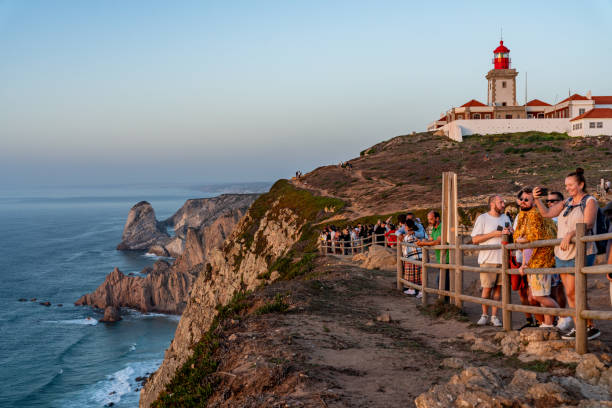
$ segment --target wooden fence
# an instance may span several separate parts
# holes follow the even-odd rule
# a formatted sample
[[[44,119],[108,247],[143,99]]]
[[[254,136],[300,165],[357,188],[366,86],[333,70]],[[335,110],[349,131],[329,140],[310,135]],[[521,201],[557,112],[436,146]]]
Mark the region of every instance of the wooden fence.
[[[500,268],[486,268],[464,265],[464,251],[501,250],[504,255],[510,250],[555,246],[560,244],[561,239],[535,241],[523,244],[473,245],[462,244],[460,239],[456,239],[454,245],[422,246],[422,260],[414,260],[403,257],[402,247],[417,245],[401,242],[397,247],[397,289],[409,287],[423,292],[422,301],[425,306],[428,302],[428,294],[435,294],[441,297],[450,297],[458,308],[462,308],[464,301],[496,307],[502,310],[503,329],[507,331],[512,330],[512,312],[516,312],[560,316],[570,316],[574,318],[576,333],[575,349],[580,354],[587,353],[586,320],[590,319],[601,320],[612,320],[612,311],[589,310],[587,306],[587,275],[612,273],[612,265],[585,266],[586,244],[590,242],[612,239],[612,233],[596,235],[585,235],[585,224],[577,224],[576,235],[573,241],[576,247],[575,267],[525,269],[525,274],[575,274],[575,308],[553,308],[515,304],[511,303],[511,294],[510,275],[520,274],[519,269],[509,269],[508,256],[503,256]],[[502,290],[501,301],[471,296],[463,294],[463,271],[480,273],[485,272],[501,274]],[[450,290],[445,290],[444,273],[440,273],[439,288],[428,288],[428,268],[433,268],[451,271]],[[404,273],[403,262],[407,262],[421,267],[422,285],[418,285],[403,279]],[[453,263],[433,263],[428,260],[432,250],[441,250],[440,260],[447,260],[447,250],[453,254]]]
[[[365,238],[361,238],[358,240],[344,241],[338,240],[327,242],[329,241],[321,241],[320,248],[321,253],[323,254],[339,256],[347,256],[351,257],[356,254],[365,252],[373,245],[379,245],[387,247],[395,247],[397,243],[396,241],[390,240],[383,234],[373,234]]]

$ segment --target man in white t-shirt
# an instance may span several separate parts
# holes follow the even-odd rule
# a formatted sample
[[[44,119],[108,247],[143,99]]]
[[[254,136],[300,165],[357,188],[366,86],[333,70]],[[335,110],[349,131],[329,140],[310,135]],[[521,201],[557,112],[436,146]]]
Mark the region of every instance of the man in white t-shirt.
[[[502,235],[506,234],[511,235],[512,231],[510,218],[504,213],[505,205],[504,201],[498,194],[490,197],[488,201],[489,211],[480,215],[476,220],[473,230],[471,234],[473,243],[481,245],[492,245],[501,244]],[[493,300],[499,300],[501,293],[501,277],[495,273],[488,273],[484,272],[479,274],[482,288],[482,298],[489,299],[493,293]],[[483,250],[479,251],[478,262],[481,268],[494,268],[501,267],[502,259],[502,249],[496,250]],[[482,315],[477,324],[482,325],[489,323],[488,306],[482,304]],[[490,323],[495,326],[500,327],[502,324],[497,315],[497,307],[492,307],[491,314]]]

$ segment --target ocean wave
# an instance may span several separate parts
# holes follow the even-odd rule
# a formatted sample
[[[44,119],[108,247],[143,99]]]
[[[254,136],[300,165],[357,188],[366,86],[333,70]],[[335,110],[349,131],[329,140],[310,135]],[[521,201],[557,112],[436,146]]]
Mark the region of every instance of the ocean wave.
[[[148,252],[142,255],[142,256],[147,258],[156,259],[162,259],[173,260],[176,258],[164,256],[160,256],[153,253],[148,253]]]
[[[136,319],[159,318],[159,317],[179,322],[181,315],[177,315],[151,312],[144,313],[134,309],[127,309],[128,315],[132,318]]]
[[[121,406],[128,405],[137,405],[139,396],[136,390],[140,388],[140,384],[135,381],[136,377],[144,376],[155,371],[161,363],[161,360],[153,360],[149,361],[128,363],[124,368],[109,375],[107,375],[105,379],[87,387],[75,397],[71,397],[69,401],[62,401],[61,407],[92,407],[107,406],[111,404],[117,405],[121,402]]]
[[[91,318],[88,319],[86,318],[83,319],[59,320],[44,321],[44,323],[66,324],[73,325],[81,325],[94,326],[98,324],[98,320]]]

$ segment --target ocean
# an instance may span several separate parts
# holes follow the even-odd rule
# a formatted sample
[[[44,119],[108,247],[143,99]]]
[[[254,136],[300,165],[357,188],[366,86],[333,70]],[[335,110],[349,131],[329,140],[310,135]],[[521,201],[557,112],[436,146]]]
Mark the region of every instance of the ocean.
[[[157,369],[174,334],[179,318],[175,316],[128,311],[122,321],[112,324],[97,323],[103,314],[88,307],[77,307],[72,304],[81,296],[97,288],[115,266],[125,273],[140,272],[143,267],[152,265],[157,257],[137,252],[121,252],[116,250],[129,209],[140,200],[147,200],[152,204],[158,219],[162,220],[173,214],[189,198],[212,197],[222,191],[231,192],[232,186],[223,186],[204,193],[195,187],[179,186],[132,185],[128,186],[76,187],[0,188],[0,348],[0,407],[103,407],[137,407],[140,386],[135,379]],[[38,303],[51,302],[48,308]]]

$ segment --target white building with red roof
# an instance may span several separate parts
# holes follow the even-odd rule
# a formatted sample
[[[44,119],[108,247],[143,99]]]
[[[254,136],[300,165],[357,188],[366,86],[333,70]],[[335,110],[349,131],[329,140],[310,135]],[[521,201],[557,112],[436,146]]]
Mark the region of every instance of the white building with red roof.
[[[577,136],[581,137],[588,136],[612,135],[612,108],[594,108],[570,120],[571,128],[568,134],[571,136]]]
[[[511,67],[510,51],[500,40],[500,45],[494,50],[493,67],[487,74],[487,105],[473,98],[459,107],[454,107],[442,114],[439,119],[429,124],[426,130],[433,131],[439,130],[455,140],[462,140],[462,135],[508,133],[527,131],[560,132],[575,136],[612,135],[612,131],[608,126],[607,112],[612,110],[612,96],[592,96],[590,90],[586,95],[574,94],[563,100],[552,105],[539,99],[533,99],[523,105],[516,104],[516,79],[518,72]],[[591,115],[605,115],[601,118],[583,116],[592,110]],[[595,121],[594,129],[589,118],[602,120]],[[584,130],[584,123],[588,123],[588,130]]]

